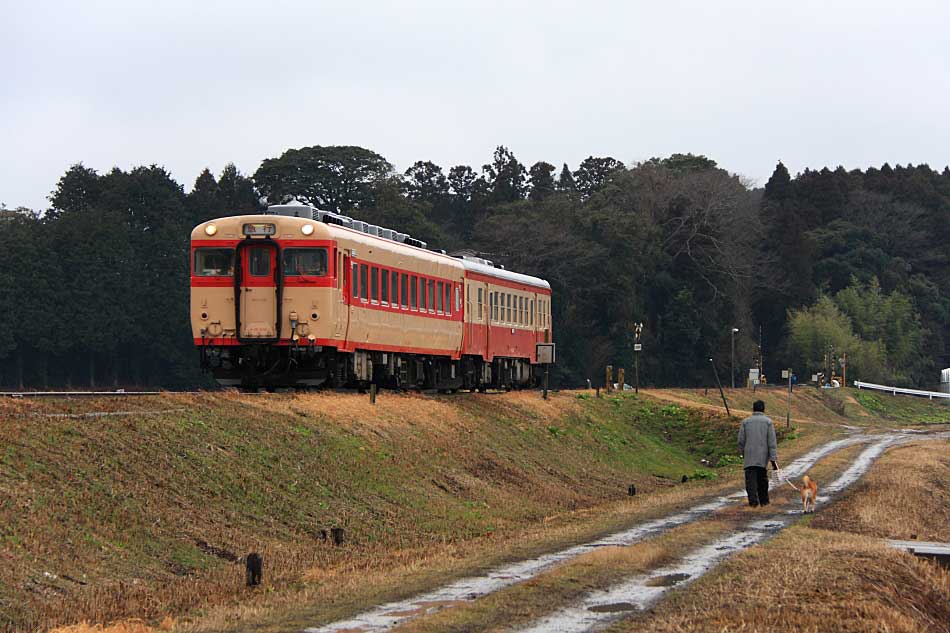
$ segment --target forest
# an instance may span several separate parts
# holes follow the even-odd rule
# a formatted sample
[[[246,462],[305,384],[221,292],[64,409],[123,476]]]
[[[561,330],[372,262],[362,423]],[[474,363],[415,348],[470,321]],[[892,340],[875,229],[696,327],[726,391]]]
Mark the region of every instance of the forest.
[[[358,146],[309,146],[268,158],[249,176],[229,163],[219,175],[203,170],[189,191],[157,165],[100,173],[76,163],[54,185],[47,209],[0,208],[0,385],[10,388],[210,387],[210,380],[200,372],[188,321],[190,230],[195,224],[216,217],[254,212],[291,198],[408,233],[450,253],[466,251],[550,281],[558,360],[553,383],[566,387],[602,382],[604,365],[633,367],[634,323],[642,322],[641,385],[700,386],[713,384],[713,365],[728,384],[734,334],[737,384],[743,384],[749,367],[761,366],[771,383],[788,367],[805,381],[847,354],[848,378],[932,388],[950,362],[950,248],[950,170],[911,165],[854,170],[821,168],[792,175],[780,161],[764,187],[756,187],[703,155],[677,154],[628,166],[613,157],[588,157],[573,169],[541,161],[526,167],[502,145],[484,166],[442,166],[419,160],[401,174],[382,155]]]

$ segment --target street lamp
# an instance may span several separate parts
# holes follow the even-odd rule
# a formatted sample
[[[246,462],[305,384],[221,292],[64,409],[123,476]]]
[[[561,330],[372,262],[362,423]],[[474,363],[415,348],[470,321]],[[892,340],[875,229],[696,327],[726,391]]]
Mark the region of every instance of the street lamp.
[[[640,341],[643,325],[642,321],[634,324],[635,342],[634,346],[635,358],[635,393],[639,394],[639,354],[642,348]]]
[[[735,375],[735,335],[740,329],[733,327],[731,330],[731,365],[732,387],[734,390],[736,386]]]

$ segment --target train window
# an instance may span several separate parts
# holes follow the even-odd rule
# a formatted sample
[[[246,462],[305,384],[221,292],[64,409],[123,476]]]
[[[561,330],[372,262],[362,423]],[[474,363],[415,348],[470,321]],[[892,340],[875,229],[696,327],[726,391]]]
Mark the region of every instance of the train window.
[[[370,283],[371,293],[370,297],[372,301],[377,302],[379,299],[379,269],[375,266],[371,268],[370,279]]]
[[[424,310],[427,308],[426,293],[426,282],[425,278],[420,277],[418,285],[419,291],[419,306],[420,310]]]
[[[491,319],[498,322],[498,293],[492,290],[491,295]]]
[[[435,306],[435,282],[431,278],[428,282],[428,301],[427,305],[429,310],[434,312]]]
[[[266,276],[270,275],[271,265],[271,249],[263,247],[250,248],[248,264],[250,275],[255,276]]]
[[[408,307],[409,297],[408,288],[409,276],[403,273],[401,276],[401,291],[400,296],[401,306],[404,308]]]
[[[411,289],[411,302],[410,307],[414,310],[418,307],[418,282],[416,276],[412,276],[410,281]]]
[[[461,287],[456,285],[455,290],[455,301],[456,311],[461,310]]]
[[[443,297],[444,299],[443,290],[444,286],[443,282],[436,282],[436,308],[437,312],[443,312],[443,304],[444,306]]]
[[[445,308],[444,310],[446,314],[451,314],[451,283],[449,282],[444,284],[443,291],[444,306]]]
[[[360,297],[363,301],[368,299],[368,290],[369,266],[366,264],[360,264]]]
[[[381,301],[385,303],[389,302],[390,275],[390,271],[386,269],[382,269],[381,273],[382,277],[381,286]]]
[[[327,275],[328,265],[327,248],[285,248],[282,254],[282,271],[284,276],[313,276],[322,277]]]
[[[358,269],[359,264],[353,262],[352,266],[351,277],[350,282],[352,290],[352,298],[358,298],[359,294]]]
[[[483,317],[483,289],[478,287],[477,298],[477,317],[480,322]]]
[[[392,271],[391,276],[391,302],[393,306],[398,305],[398,296],[399,282],[398,284],[399,273],[395,271]]]
[[[531,299],[530,302],[529,308],[530,318],[529,325],[533,326],[534,324],[534,316],[535,304],[535,300]]]
[[[512,324],[513,321],[512,297],[513,296],[509,292],[507,295],[507,321]]]
[[[194,256],[194,276],[233,276],[234,272],[234,249],[230,248],[196,248]]]

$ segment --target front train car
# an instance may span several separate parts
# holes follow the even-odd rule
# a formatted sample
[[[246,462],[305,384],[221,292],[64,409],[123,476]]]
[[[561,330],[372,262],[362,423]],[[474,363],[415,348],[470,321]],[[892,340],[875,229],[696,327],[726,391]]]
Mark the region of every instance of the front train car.
[[[191,321],[195,345],[200,348],[202,366],[211,370],[219,383],[226,385],[262,386],[287,384],[320,385],[328,380],[332,367],[327,354],[323,354],[323,344],[332,340],[340,309],[335,252],[337,247],[327,225],[306,218],[269,214],[219,218],[196,226],[191,235]]]
[[[309,386],[384,386],[448,390],[527,386],[539,376],[534,343],[550,341],[550,287],[545,281],[496,268],[488,261],[448,256],[407,235],[297,203],[269,207],[267,214],[224,217],[195,226],[191,236],[191,324],[202,365],[222,384],[249,388]]]

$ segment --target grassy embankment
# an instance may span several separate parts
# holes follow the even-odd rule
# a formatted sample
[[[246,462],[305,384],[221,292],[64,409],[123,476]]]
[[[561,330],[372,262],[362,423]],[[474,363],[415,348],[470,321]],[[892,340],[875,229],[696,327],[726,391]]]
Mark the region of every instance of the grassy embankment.
[[[406,595],[463,573],[594,536],[639,518],[663,513],[738,480],[734,445],[735,423],[713,414],[627,394],[599,399],[564,391],[545,403],[534,393],[447,397],[383,394],[375,407],[363,396],[326,393],[298,395],[170,394],[155,398],[0,402],[0,555],[6,572],[0,576],[0,630],[37,629],[84,620],[103,622],[138,616],[153,624],[171,614],[182,627],[215,628],[285,612],[293,604],[316,603],[299,621],[325,620],[377,601]],[[259,590],[244,589],[240,557],[255,550],[265,557],[265,586]],[[348,543],[337,548],[320,539],[320,530],[343,526]],[[815,431],[790,443],[803,449],[824,437]],[[629,484],[637,485],[638,497],[625,498]],[[89,412],[112,412],[120,415],[88,417]],[[680,485],[684,473],[694,480]]]
[[[876,426],[950,424],[950,400],[935,400],[848,388],[820,390],[810,386],[796,386],[791,399],[791,424],[816,422],[863,426]],[[766,412],[778,424],[784,423],[789,408],[787,391],[783,387],[771,386],[757,389],[726,389],[725,394],[732,412],[737,415],[747,415],[754,401],[761,399],[766,403]],[[718,389],[661,389],[646,392],[656,397],[685,404],[691,404],[715,411],[724,410]]]
[[[765,544],[742,553],[660,605],[651,613],[609,629],[617,632],[660,633],[779,630],[793,632],[827,631],[863,633],[868,631],[898,633],[947,632],[950,621],[950,570],[886,546],[882,538],[950,541],[950,442],[932,442],[892,449],[874,465],[868,475],[842,499],[812,515]]]

